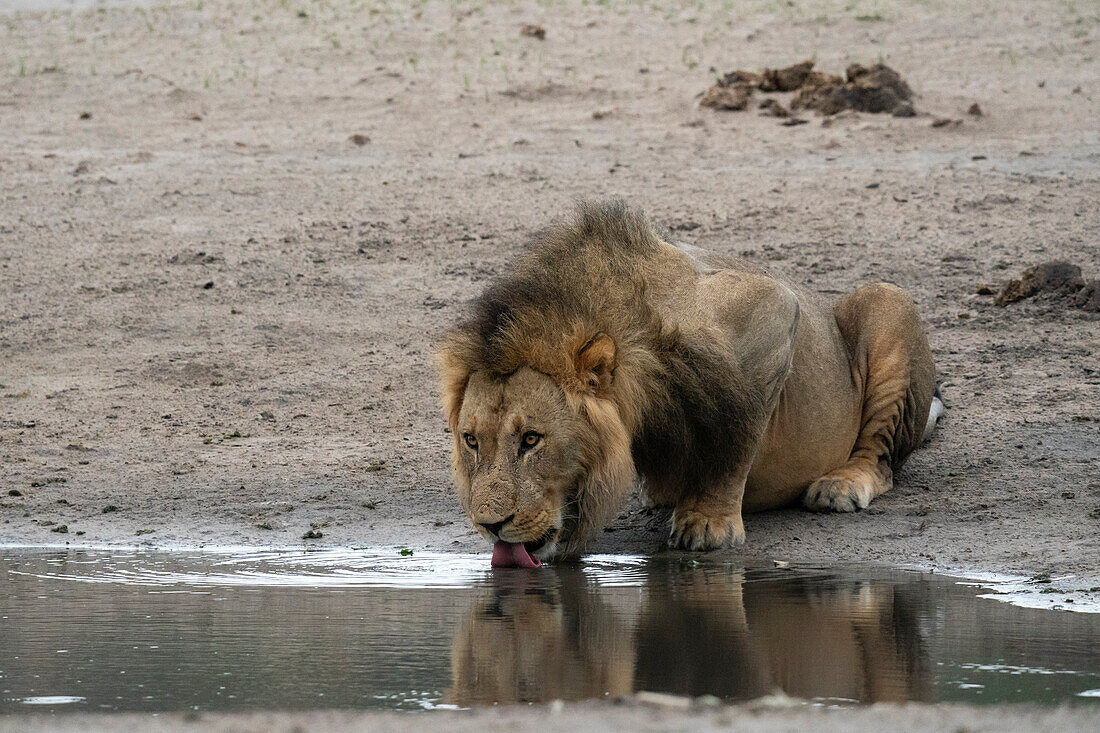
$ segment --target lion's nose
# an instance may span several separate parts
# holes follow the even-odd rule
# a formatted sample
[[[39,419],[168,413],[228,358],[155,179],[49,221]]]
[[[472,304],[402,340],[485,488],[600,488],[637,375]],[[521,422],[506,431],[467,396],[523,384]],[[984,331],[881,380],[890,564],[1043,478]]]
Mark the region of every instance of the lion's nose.
[[[506,523],[512,520],[515,515],[513,514],[498,522],[479,522],[479,525],[486,529],[492,535],[499,537],[500,531]]]

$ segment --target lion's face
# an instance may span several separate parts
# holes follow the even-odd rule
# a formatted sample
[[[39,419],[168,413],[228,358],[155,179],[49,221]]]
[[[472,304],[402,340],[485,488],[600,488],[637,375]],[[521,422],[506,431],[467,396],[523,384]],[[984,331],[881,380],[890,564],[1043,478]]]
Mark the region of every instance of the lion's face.
[[[455,452],[453,462],[458,496],[476,530],[489,540],[525,544],[529,553],[541,558],[552,555],[569,530],[569,504],[576,494],[575,488],[581,473],[580,424],[558,383],[544,374],[525,367],[502,379],[478,371],[470,375],[455,430]]]
[[[633,589],[599,589],[577,567],[564,572],[554,569],[550,578],[534,582],[530,573],[495,574],[489,587],[483,588],[468,608],[453,637],[451,662],[453,685],[446,699],[461,706],[524,702],[542,702],[630,695],[633,690],[634,654],[631,624],[617,617],[608,601],[623,600],[616,592],[636,603]]]

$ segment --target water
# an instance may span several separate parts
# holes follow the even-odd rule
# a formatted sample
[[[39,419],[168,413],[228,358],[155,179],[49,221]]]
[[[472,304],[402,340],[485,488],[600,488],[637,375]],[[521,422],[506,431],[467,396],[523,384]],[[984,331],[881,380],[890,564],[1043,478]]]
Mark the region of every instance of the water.
[[[865,567],[757,569],[703,560],[596,556],[582,565],[490,571],[487,556],[426,554],[401,557],[394,551],[164,553],[0,550],[5,579],[0,591],[0,713],[40,711],[300,710],[322,708],[383,708],[415,710],[482,704],[620,697],[641,690],[746,700],[780,691],[813,704],[850,705],[880,701],[1022,702],[1096,704],[1100,701],[1100,615],[1024,608],[983,597],[984,589],[938,576]]]

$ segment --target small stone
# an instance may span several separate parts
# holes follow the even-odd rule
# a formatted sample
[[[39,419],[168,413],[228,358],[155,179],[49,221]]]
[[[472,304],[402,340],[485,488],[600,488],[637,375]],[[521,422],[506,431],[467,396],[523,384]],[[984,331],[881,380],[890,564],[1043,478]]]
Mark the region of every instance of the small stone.
[[[764,115],[782,118],[786,118],[790,116],[790,111],[774,98],[768,98],[760,103],[759,108]]]
[[[8,491],[8,495],[14,497],[19,497],[23,496],[22,492],[16,489],[12,489]]]
[[[520,32],[522,36],[534,38],[538,40],[545,40],[546,36],[546,30],[542,25],[530,23],[526,23],[522,25]]]
[[[972,116],[980,117],[984,115],[979,104],[975,102],[968,108],[967,113]]]
[[[107,505],[102,508],[101,513],[105,514],[110,513],[118,512],[119,508],[115,505]]]
[[[313,529],[309,529],[301,538],[306,540],[315,539],[319,539],[323,537],[323,533],[321,531]]]
[[[51,532],[60,533],[64,534],[69,532],[67,525],[59,525],[50,530]]]
[[[371,142],[371,138],[367,135],[356,133],[349,136],[348,140],[354,144],[358,146],[363,146]]]

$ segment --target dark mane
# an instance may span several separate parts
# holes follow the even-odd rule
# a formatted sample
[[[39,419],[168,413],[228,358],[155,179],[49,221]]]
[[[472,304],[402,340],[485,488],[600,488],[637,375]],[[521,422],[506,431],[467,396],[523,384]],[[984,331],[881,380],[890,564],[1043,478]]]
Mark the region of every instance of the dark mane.
[[[733,355],[677,331],[665,333],[653,346],[661,368],[644,417],[634,436],[632,450],[638,472],[665,485],[710,486],[732,473],[735,466],[745,464],[751,442],[745,438],[762,428],[751,420],[763,412],[759,392],[746,387],[746,381]]]
[[[609,307],[619,311],[636,286],[638,260],[656,255],[661,241],[643,213],[630,209],[621,199],[599,203],[580,203],[574,220],[542,230],[532,237],[506,274],[492,284],[471,303],[469,316],[454,329],[473,336],[480,345],[477,360],[482,368],[492,369],[497,365],[514,361],[501,352],[502,337],[513,324],[544,325],[550,329],[577,321],[592,323],[595,328],[611,333],[620,330],[606,312]]]
[[[617,201],[580,205],[576,219],[538,233],[511,269],[472,302],[470,315],[451,332],[450,347],[469,372],[483,370],[503,375],[527,365],[556,377],[572,369],[572,356],[563,347],[566,337],[578,330],[611,335],[622,354],[614,379],[638,385],[632,393],[641,404],[621,404],[630,398],[619,394],[620,412],[631,415],[631,448],[637,472],[665,486],[712,486],[744,461],[748,435],[762,427],[748,421],[762,413],[759,390],[748,389],[736,356],[709,339],[688,335],[665,322],[649,302],[643,264],[661,254],[662,238],[644,215]]]

